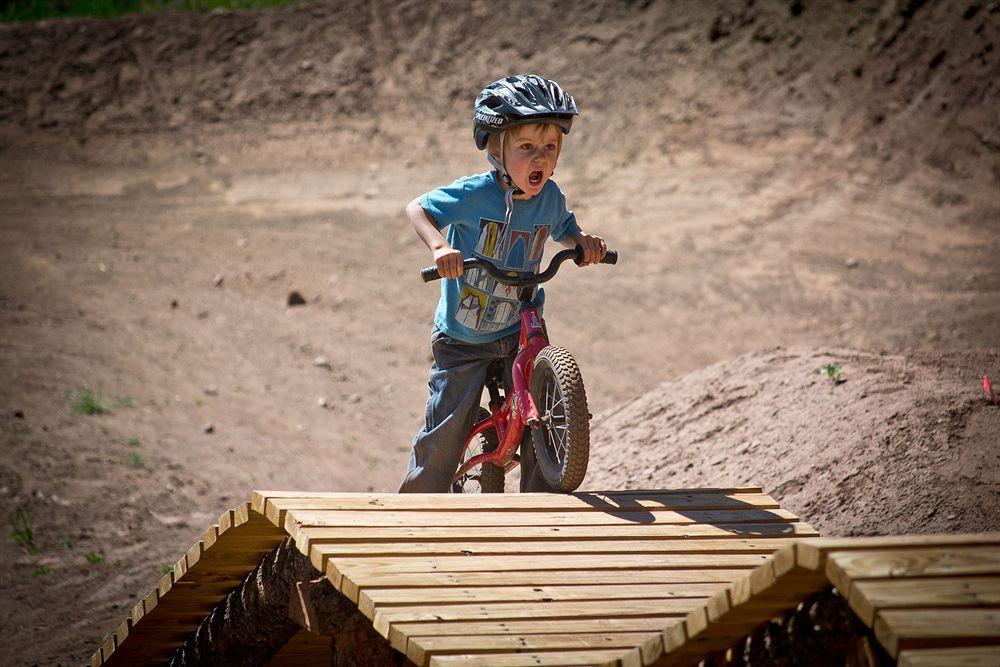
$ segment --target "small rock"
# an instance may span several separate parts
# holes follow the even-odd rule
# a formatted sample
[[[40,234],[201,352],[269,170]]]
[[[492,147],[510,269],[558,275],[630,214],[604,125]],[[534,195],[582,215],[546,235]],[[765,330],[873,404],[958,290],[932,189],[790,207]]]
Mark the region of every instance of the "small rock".
[[[859,266],[859,261],[855,258],[852,257],[845,260],[845,266],[850,269],[853,269]]]
[[[199,319],[206,319],[209,317],[210,313],[209,311],[200,311],[197,315],[198,320]]]
[[[328,408],[329,406],[328,402],[326,397],[319,397],[317,401],[319,407],[324,408]]]
[[[288,294],[287,301],[287,305],[291,307],[305,305],[306,301],[299,291],[293,291]]]
[[[246,238],[240,237],[237,241],[237,246],[241,248],[246,247],[246,246],[248,242]]]
[[[303,60],[299,65],[300,70],[304,71],[308,71],[313,69],[315,64],[310,60]]]
[[[224,281],[224,276],[220,272],[214,276],[213,281],[213,285],[216,287],[221,287]]]
[[[214,427],[213,423],[209,422],[205,424],[204,424],[202,428],[202,432],[209,434],[214,433]]]
[[[169,303],[169,306],[172,310],[178,308],[179,304],[178,300],[176,299],[171,299]]]
[[[200,165],[205,165],[209,163],[211,158],[207,151],[201,148],[199,148],[194,151],[192,155],[197,163]]]
[[[16,410],[14,413],[14,417],[19,419],[23,419],[24,417],[24,412],[20,410]]]
[[[98,263],[98,268],[101,273],[107,273],[108,269],[106,265],[103,263]]]
[[[218,391],[217,387],[213,386],[208,386],[203,390],[205,395],[210,396],[218,396]]]
[[[353,394],[348,397],[348,401],[353,403],[357,403],[361,402],[362,398],[359,394]]]
[[[317,356],[313,361],[313,365],[317,367],[324,368],[328,370],[332,370],[332,366],[329,360],[324,356]]]
[[[296,425],[296,430],[301,433],[306,431],[306,427],[305,425],[300,423]]]
[[[957,517],[957,515],[953,513],[949,513],[947,516],[947,520],[952,521],[956,519]]]

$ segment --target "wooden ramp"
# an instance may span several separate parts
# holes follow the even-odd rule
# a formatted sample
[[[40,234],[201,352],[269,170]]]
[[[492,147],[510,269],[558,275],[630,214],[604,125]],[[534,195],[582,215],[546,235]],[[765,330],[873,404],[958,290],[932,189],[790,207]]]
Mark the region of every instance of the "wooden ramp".
[[[977,628],[957,643],[925,638],[910,612],[898,617],[899,602],[916,598],[867,584],[885,582],[886,574],[857,575],[845,562],[870,567],[860,553],[902,553],[915,548],[973,549],[981,558],[975,576],[983,580],[1000,575],[1000,563],[982,554],[997,553],[1000,535],[946,538],[908,538],[909,542],[825,540],[757,488],[477,496],[255,492],[251,502],[223,515],[94,655],[92,665],[163,663],[206,614],[281,540],[292,535],[299,551],[371,620],[376,630],[417,665],[692,665],[713,651],[725,650],[764,621],[793,608],[807,596],[837,583],[892,655],[916,661],[913,665],[965,663],[927,663],[935,656],[915,649],[995,645],[998,634],[987,612],[968,626]],[[994,582],[976,582],[973,597],[952,589],[953,611],[969,614],[970,600],[995,602]],[[930,567],[935,579],[951,577]]]

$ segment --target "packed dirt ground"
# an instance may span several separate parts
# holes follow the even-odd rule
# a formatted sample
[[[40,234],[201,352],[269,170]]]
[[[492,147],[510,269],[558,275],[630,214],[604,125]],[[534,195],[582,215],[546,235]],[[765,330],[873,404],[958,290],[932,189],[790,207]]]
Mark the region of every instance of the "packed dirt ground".
[[[553,341],[570,349],[581,364],[595,421],[588,489],[759,485],[827,535],[998,530],[1000,409],[983,400],[981,375],[1000,374],[1000,233],[999,7],[984,2],[706,3],[514,3],[500,16],[494,3],[306,3],[276,10],[64,20],[0,27],[0,501],[10,519],[28,516],[38,554],[9,538],[0,543],[0,596],[8,660],[18,664],[78,664],[218,515],[259,488],[390,492],[399,483],[425,402],[430,322],[438,291],[416,277],[431,258],[401,217],[402,207],[417,194],[487,166],[471,141],[470,106],[481,85],[506,73],[532,70],[558,80],[575,95],[583,113],[567,142],[556,176],[582,224],[621,252],[621,263],[561,273],[548,290],[546,316]],[[109,412],[86,416],[72,410],[69,393],[86,387],[107,403]],[[840,384],[817,372],[830,362],[841,367]]]

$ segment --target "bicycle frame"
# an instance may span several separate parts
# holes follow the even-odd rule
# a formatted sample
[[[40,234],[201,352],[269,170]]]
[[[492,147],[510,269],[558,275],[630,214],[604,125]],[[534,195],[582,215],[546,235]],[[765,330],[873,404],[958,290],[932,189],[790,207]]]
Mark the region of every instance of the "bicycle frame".
[[[464,443],[462,452],[463,458],[472,440],[479,434],[492,428],[496,429],[499,445],[496,451],[478,455],[466,461],[456,473],[452,481],[458,481],[468,470],[486,462],[496,464],[506,470],[522,440],[525,427],[535,427],[539,420],[538,410],[529,389],[530,377],[534,361],[539,352],[549,344],[541,322],[540,314],[537,307],[525,303],[520,313],[521,323],[519,349],[514,361],[512,371],[512,387],[501,405],[490,404],[491,415],[474,425]]]
[[[521,322],[519,348],[512,368],[512,386],[504,402],[490,400],[490,417],[476,423],[465,440],[462,451],[464,457],[473,438],[491,428],[496,429],[498,444],[496,452],[480,454],[463,463],[452,479],[457,483],[468,470],[483,463],[493,463],[507,471],[523,438],[525,428],[536,428],[540,420],[538,409],[529,390],[530,376],[537,355],[549,344],[538,308],[532,305],[530,294],[521,293]],[[548,267],[540,273],[503,271],[486,260],[479,258],[466,259],[463,263],[464,269],[481,268],[499,282],[513,287],[526,288],[546,282],[554,276],[563,262],[573,260],[579,264],[584,255],[582,247],[560,251],[552,259]],[[421,279],[427,282],[442,278],[434,265],[420,270]],[[616,264],[618,258],[617,251],[608,250],[599,263]]]

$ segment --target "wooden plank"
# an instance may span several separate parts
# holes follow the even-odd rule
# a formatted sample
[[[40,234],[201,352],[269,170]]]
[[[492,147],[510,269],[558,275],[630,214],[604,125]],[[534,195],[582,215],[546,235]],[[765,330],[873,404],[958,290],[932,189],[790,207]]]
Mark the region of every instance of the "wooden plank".
[[[297,513],[316,511],[361,512],[371,515],[373,511],[416,513],[428,511],[464,514],[484,511],[505,513],[518,511],[575,512],[648,515],[652,511],[714,511],[780,510],[778,503],[768,494],[671,494],[660,496],[642,497],[625,495],[561,494],[510,494],[483,496],[476,494],[463,494],[440,496],[436,494],[395,494],[373,498],[342,496],[338,498],[255,498],[253,503],[263,503],[262,514],[276,526],[284,526],[288,510]]]
[[[924,535],[847,538],[821,538],[813,540],[799,548],[797,565],[809,569],[823,569],[827,555],[835,551],[854,551],[910,549],[924,547],[934,547],[971,546],[992,544],[1000,547],[1000,532],[968,534]]]
[[[110,660],[112,655],[116,649],[115,636],[112,631],[105,639],[101,646],[102,658],[104,662]]]
[[[444,622],[434,621],[394,623],[390,626],[389,639],[395,649],[405,653],[408,638],[435,637],[461,635],[524,634],[548,634],[578,632],[590,633],[639,632],[659,632],[671,625],[677,625],[680,614],[672,616],[628,617],[621,618],[609,617],[605,618],[537,619],[528,620],[460,621]]]
[[[827,555],[826,573],[831,582],[840,590],[849,590],[851,580],[872,578],[986,575],[1000,573],[1000,549],[989,546],[961,547],[950,547],[944,548],[923,547],[904,550],[882,551],[835,551]]]
[[[200,540],[195,542],[185,555],[185,559],[188,570],[195,565],[200,559],[204,549],[204,542]]]
[[[690,612],[695,605],[690,599],[644,599],[639,600],[581,601],[550,602],[525,605],[513,603],[501,603],[488,605],[449,605],[434,607],[420,605],[387,607],[376,610],[374,625],[376,631],[387,637],[390,624],[400,622],[431,621],[460,621],[549,619],[564,618],[602,618],[636,616],[655,616]]]
[[[286,519],[286,532],[296,536],[296,541],[305,540],[310,546],[343,541],[396,542],[405,540],[423,542],[446,540],[498,541],[569,540],[589,540],[598,536],[602,539],[756,539],[818,537],[819,533],[805,523],[757,523],[670,525],[659,524],[602,526],[599,531],[590,526],[532,526],[510,527],[501,526],[399,527],[326,527],[298,526]]]
[[[886,610],[877,612],[873,626],[876,636],[890,655],[895,659],[901,650],[942,647],[951,647],[1000,644],[1000,609],[938,609],[932,608],[912,610]]]
[[[205,531],[202,537],[203,548],[203,552],[213,547],[218,538],[219,532],[219,527],[217,523]]]
[[[852,583],[847,598],[851,607],[862,621],[871,626],[877,611],[884,609],[942,607],[1000,606],[1000,576],[987,577],[923,577],[919,578],[859,580]]]
[[[340,558],[333,565],[343,573],[359,569],[367,571],[378,570],[386,573],[483,571],[492,570],[563,570],[586,569],[599,570],[689,568],[719,569],[750,568],[760,565],[770,557],[768,553],[735,554],[720,554],[709,559],[701,554],[678,553],[674,554],[622,555],[610,558],[587,554],[566,554],[556,558],[549,558],[542,555],[504,555],[463,557],[445,556],[432,558],[416,556],[389,558]],[[315,551],[323,552],[324,547],[314,547]]]
[[[664,653],[664,644],[662,636],[662,627],[659,632],[651,635],[639,645],[639,660],[632,661],[639,667],[650,664],[660,658]]]
[[[376,587],[400,588],[407,587],[479,586],[517,585],[528,586],[579,584],[587,585],[606,584],[656,584],[709,583],[728,582],[747,573],[747,569],[691,570],[660,569],[656,570],[593,571],[589,570],[531,570],[504,572],[411,573],[391,574],[352,572],[352,589]]]
[[[362,556],[392,556],[425,555],[430,556],[493,555],[517,553],[559,554],[570,553],[698,553],[709,555],[718,554],[769,553],[793,543],[795,539],[781,538],[693,540],[659,539],[632,539],[628,540],[602,539],[588,540],[503,541],[478,541],[464,540],[429,542],[341,542],[325,543],[323,552],[330,558]]]
[[[481,511],[464,513],[459,517],[449,510],[395,511],[388,510],[379,512],[359,511],[314,510],[288,510],[283,524],[287,530],[289,522],[294,522],[299,527],[387,527],[392,526],[413,528],[436,527],[496,526],[510,528],[521,526],[538,526],[671,525],[714,524],[743,523],[791,523],[799,521],[797,516],[783,509],[707,510],[678,511],[666,509],[655,509],[638,512],[578,512],[528,511],[512,510],[503,512]]]
[[[997,667],[1000,663],[1000,646],[987,646],[983,647],[970,647],[939,649],[907,650],[900,653],[898,663],[899,667]]]
[[[467,494],[448,495],[445,500],[439,494],[392,494],[373,497],[362,494],[341,494],[334,497],[310,496],[291,498],[261,497],[261,509],[257,508],[257,496],[251,504],[254,510],[268,517],[282,510],[399,511],[440,511],[444,505],[451,511],[461,513],[483,511],[507,512],[512,510],[606,512],[637,511],[658,509],[693,510],[732,509],[779,509],[780,505],[769,495],[760,493],[748,494],[669,494],[642,496],[623,494],[518,494],[495,495]]]
[[[459,558],[445,557],[436,559],[422,558],[386,560],[366,559],[349,559],[330,561],[326,571],[333,585],[352,601],[357,601],[357,582],[366,576],[374,574],[393,575],[443,572],[454,573],[462,572],[580,570],[594,573],[595,583],[601,583],[600,577],[609,582],[614,582],[614,577],[608,573],[630,570],[694,569],[707,570],[715,568],[723,569],[752,568],[766,559],[767,555],[729,555],[713,557],[710,562],[698,555],[672,554],[673,555],[623,556],[613,559],[576,555],[567,555],[557,559],[522,556]]]
[[[541,585],[533,587],[509,586],[488,587],[408,588],[386,588],[360,590],[358,608],[369,618],[373,617],[375,609],[391,605],[422,604],[433,605],[451,603],[534,602],[546,602],[556,600],[594,600],[658,598],[680,598],[703,599],[724,587],[722,583],[710,584],[684,584],[653,586],[628,584],[620,585],[615,584],[582,586],[578,585]]]
[[[430,663],[431,667],[451,667],[460,665],[464,667],[591,667],[595,665],[617,666],[622,664],[619,658],[624,652],[619,649],[608,649],[606,650],[574,651],[561,651],[545,653],[509,653],[441,655],[432,657]]]
[[[628,508],[669,508],[704,509],[724,507],[740,509],[757,508],[779,508],[778,503],[755,486],[731,489],[703,489],[668,491],[640,491],[563,494],[501,494],[491,497],[483,497],[473,494],[354,494],[255,491],[249,507],[263,515],[276,526],[286,527],[288,510],[305,507],[332,509],[378,510],[383,509],[438,509],[445,498],[450,511],[483,509],[493,511],[522,508],[552,511],[560,508],[574,510],[592,510],[617,513]],[[294,535],[294,528],[289,528],[289,533]]]
[[[406,503],[427,501],[439,505],[443,503],[474,503],[505,502],[512,498],[520,500],[509,500],[516,503],[531,499],[540,499],[541,503],[554,499],[558,496],[578,497],[583,496],[601,496],[643,498],[658,498],[662,496],[687,495],[759,495],[764,493],[761,487],[706,487],[702,488],[609,490],[581,490],[571,494],[527,493],[498,494],[489,496],[490,500],[476,499],[475,494],[425,493],[413,493],[409,494],[361,492],[332,492],[281,490],[253,490],[250,504],[259,514],[266,499],[296,499],[311,498],[341,500],[346,502],[359,501],[380,503],[385,502],[391,503],[395,497],[402,497]]]
[[[657,633],[567,633],[563,634],[540,634],[424,637],[417,641],[410,641],[406,656],[418,665],[428,664],[432,656],[451,654],[473,655],[479,653],[495,653],[503,651],[530,652],[555,651],[564,652],[610,649],[626,649],[635,647],[651,637],[657,637]]]

